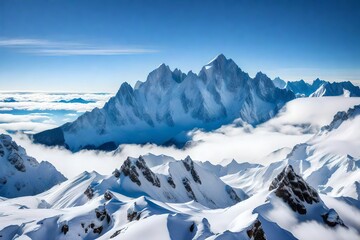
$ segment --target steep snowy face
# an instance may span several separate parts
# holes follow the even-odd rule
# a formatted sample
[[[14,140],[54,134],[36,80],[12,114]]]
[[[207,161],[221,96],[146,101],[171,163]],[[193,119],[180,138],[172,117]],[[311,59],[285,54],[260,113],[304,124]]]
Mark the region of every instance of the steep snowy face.
[[[291,207],[293,211],[295,211],[301,214],[306,214],[307,210],[306,211],[305,203],[309,204],[318,203],[320,200],[319,196],[315,189],[310,186],[298,175],[294,171],[291,165],[288,165],[272,182],[268,190],[274,190],[275,194],[279,197]]]
[[[314,97],[333,96],[360,97],[360,89],[358,86],[354,86],[351,82],[347,81],[348,82],[333,82],[333,83],[323,80],[317,79],[311,84],[307,83],[303,80],[291,82],[287,82],[286,86],[285,88],[291,91],[298,97]]]
[[[39,163],[33,158],[27,155],[25,149],[15,143],[9,135],[0,134],[0,196],[9,198],[37,194],[47,190],[57,184],[66,180],[64,176],[60,173],[48,162],[43,162]]]
[[[186,132],[196,128],[202,128],[206,130],[213,130],[238,118],[254,125],[263,122],[274,116],[283,105],[295,97],[289,90],[276,88],[271,80],[264,74],[260,73],[253,79],[239,68],[233,60],[227,59],[224,55],[220,55],[201,69],[199,74],[191,73],[185,74],[176,68],[173,72],[167,65],[163,64],[149,74],[146,81],[137,85],[134,90],[127,82],[122,84],[117,94],[107,102],[102,109],[96,109],[81,116],[75,121],[64,125],[58,128],[34,135],[35,142],[51,145],[63,145],[74,151],[82,149],[93,148],[106,150],[113,149],[121,143],[148,143],[165,144],[178,141],[181,145],[181,136],[186,136]]]

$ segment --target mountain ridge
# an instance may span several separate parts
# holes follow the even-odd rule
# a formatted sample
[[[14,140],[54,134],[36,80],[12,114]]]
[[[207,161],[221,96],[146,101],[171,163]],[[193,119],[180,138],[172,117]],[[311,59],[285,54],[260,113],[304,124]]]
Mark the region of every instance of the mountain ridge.
[[[163,144],[170,141],[181,144],[187,141],[186,132],[196,128],[202,128],[206,130],[213,130],[238,118],[254,125],[265,121],[274,116],[285,103],[295,98],[294,94],[287,90],[282,90],[275,87],[270,78],[260,72],[253,78],[241,70],[232,59],[228,59],[221,53],[213,60],[202,68],[198,74],[191,72],[183,73],[178,69],[171,71],[168,65],[162,64],[156,69],[149,73],[146,81],[140,84],[134,89],[128,83],[124,82],[115,96],[108,101],[102,109],[97,108],[80,116],[77,120],[57,128],[39,133],[33,136],[35,142],[47,145],[62,145],[73,151],[84,149],[94,149],[111,150],[123,143],[134,143],[141,144],[148,143]]]

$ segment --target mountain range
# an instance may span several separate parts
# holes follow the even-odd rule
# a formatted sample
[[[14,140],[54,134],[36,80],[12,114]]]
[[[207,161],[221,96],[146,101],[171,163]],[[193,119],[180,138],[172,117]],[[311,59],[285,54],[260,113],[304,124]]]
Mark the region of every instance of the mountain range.
[[[56,145],[64,146],[73,151],[84,149],[114,150],[121,143],[133,143],[180,144],[187,141],[187,132],[195,128],[201,128],[207,130],[213,130],[236,119],[240,119],[253,125],[263,122],[274,116],[285,103],[296,97],[290,90],[276,88],[270,78],[259,71],[253,79],[239,68],[234,61],[221,54],[202,68],[198,75],[190,71],[186,74],[177,69],[172,72],[167,65],[163,64],[149,74],[146,81],[138,84],[133,88],[126,82],[122,84],[117,94],[108,101],[102,109],[97,108],[80,116],[77,120],[54,129],[38,133],[33,136],[35,142],[51,146]]]
[[[317,79],[311,84],[304,81],[286,82],[279,78],[272,80],[264,74],[260,72],[253,78],[239,68],[234,61],[221,54],[204,66],[198,74],[192,72],[184,73],[180,69],[171,70],[168,65],[162,64],[149,74],[145,82],[138,81],[134,88],[127,83],[123,83],[116,95],[109,100],[103,108],[96,108],[82,115],[73,122],[67,123],[57,128],[38,133],[33,136],[34,142],[52,146],[63,146],[74,152],[84,149],[115,150],[120,144],[132,143],[139,144],[154,143],[160,145],[175,145],[182,148],[189,139],[188,132],[194,129],[213,130],[237,120],[246,122],[254,126],[273,117],[285,103],[297,97],[345,96],[352,97],[360,96],[360,88],[349,82],[332,83]]]
[[[335,96],[356,97],[360,97],[360,87],[353,85],[350,81],[342,82],[330,82],[318,79],[314,80],[312,84],[308,83],[303,80],[295,81],[290,81],[286,82],[278,77],[273,80],[274,85],[280,89],[286,89],[291,91],[298,97],[312,97]]]
[[[263,239],[267,240],[284,239],[312,239],[320,233],[328,239],[358,239],[360,235],[360,222],[357,216],[360,208],[360,187],[359,183],[360,167],[359,150],[360,104],[345,111],[339,112],[309,140],[295,146],[284,159],[278,159],[266,165],[232,161],[225,165],[214,165],[209,162],[199,162],[189,157],[179,160],[163,155],[157,156],[151,154],[123,159],[122,163],[108,175],[101,175],[96,172],[85,172],[69,180],[60,177],[58,181],[51,181],[48,186],[52,189],[42,188],[37,195],[30,192],[22,193],[13,188],[11,198],[0,198],[0,219],[5,217],[7,221],[0,221],[0,237],[6,239],[26,238],[35,239],[155,239]],[[28,171],[27,162],[31,162],[22,148],[5,135],[1,135],[4,152],[3,159],[19,172]],[[60,176],[48,163],[39,173],[21,176],[22,181],[29,182],[42,178]],[[22,157],[16,161],[11,160],[11,152],[20,152]]]

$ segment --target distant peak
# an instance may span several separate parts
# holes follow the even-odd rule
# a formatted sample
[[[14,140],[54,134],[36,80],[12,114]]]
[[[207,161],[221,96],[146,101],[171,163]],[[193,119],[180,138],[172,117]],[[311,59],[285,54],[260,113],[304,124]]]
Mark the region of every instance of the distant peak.
[[[129,83],[125,82],[123,83],[122,83],[119,90],[117,94],[121,94],[122,95],[131,93],[129,94],[132,94],[133,90],[133,89]]]
[[[209,65],[215,63],[223,63],[229,60],[223,55],[225,54],[220,54],[218,55],[207,64]]]
[[[134,88],[134,89],[138,89],[143,83],[143,82],[139,80],[135,83]]]
[[[155,69],[155,71],[158,70],[170,70],[169,66],[164,63],[163,63],[159,65],[157,69]]]
[[[262,78],[266,77],[267,79],[267,75],[263,73],[260,71],[256,74],[255,78]]]

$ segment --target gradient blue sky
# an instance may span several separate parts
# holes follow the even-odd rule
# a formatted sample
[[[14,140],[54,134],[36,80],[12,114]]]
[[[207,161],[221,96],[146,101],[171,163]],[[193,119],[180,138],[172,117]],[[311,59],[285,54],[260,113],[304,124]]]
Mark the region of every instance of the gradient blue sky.
[[[286,80],[297,80],[302,78],[309,81],[318,77],[331,81],[349,80],[360,83],[360,1],[292,1],[288,0],[272,1],[242,1],[236,0],[208,1],[186,0],[172,1],[158,0],[152,1],[142,0],[0,0],[0,82],[2,91],[18,90],[27,91],[116,92],[121,83],[126,81],[132,84],[139,80],[145,80],[148,73],[165,61],[173,70],[176,66],[186,72],[190,70],[199,71],[201,67],[220,52],[235,60],[241,68],[252,76],[258,71],[263,71],[272,78],[279,76]]]

